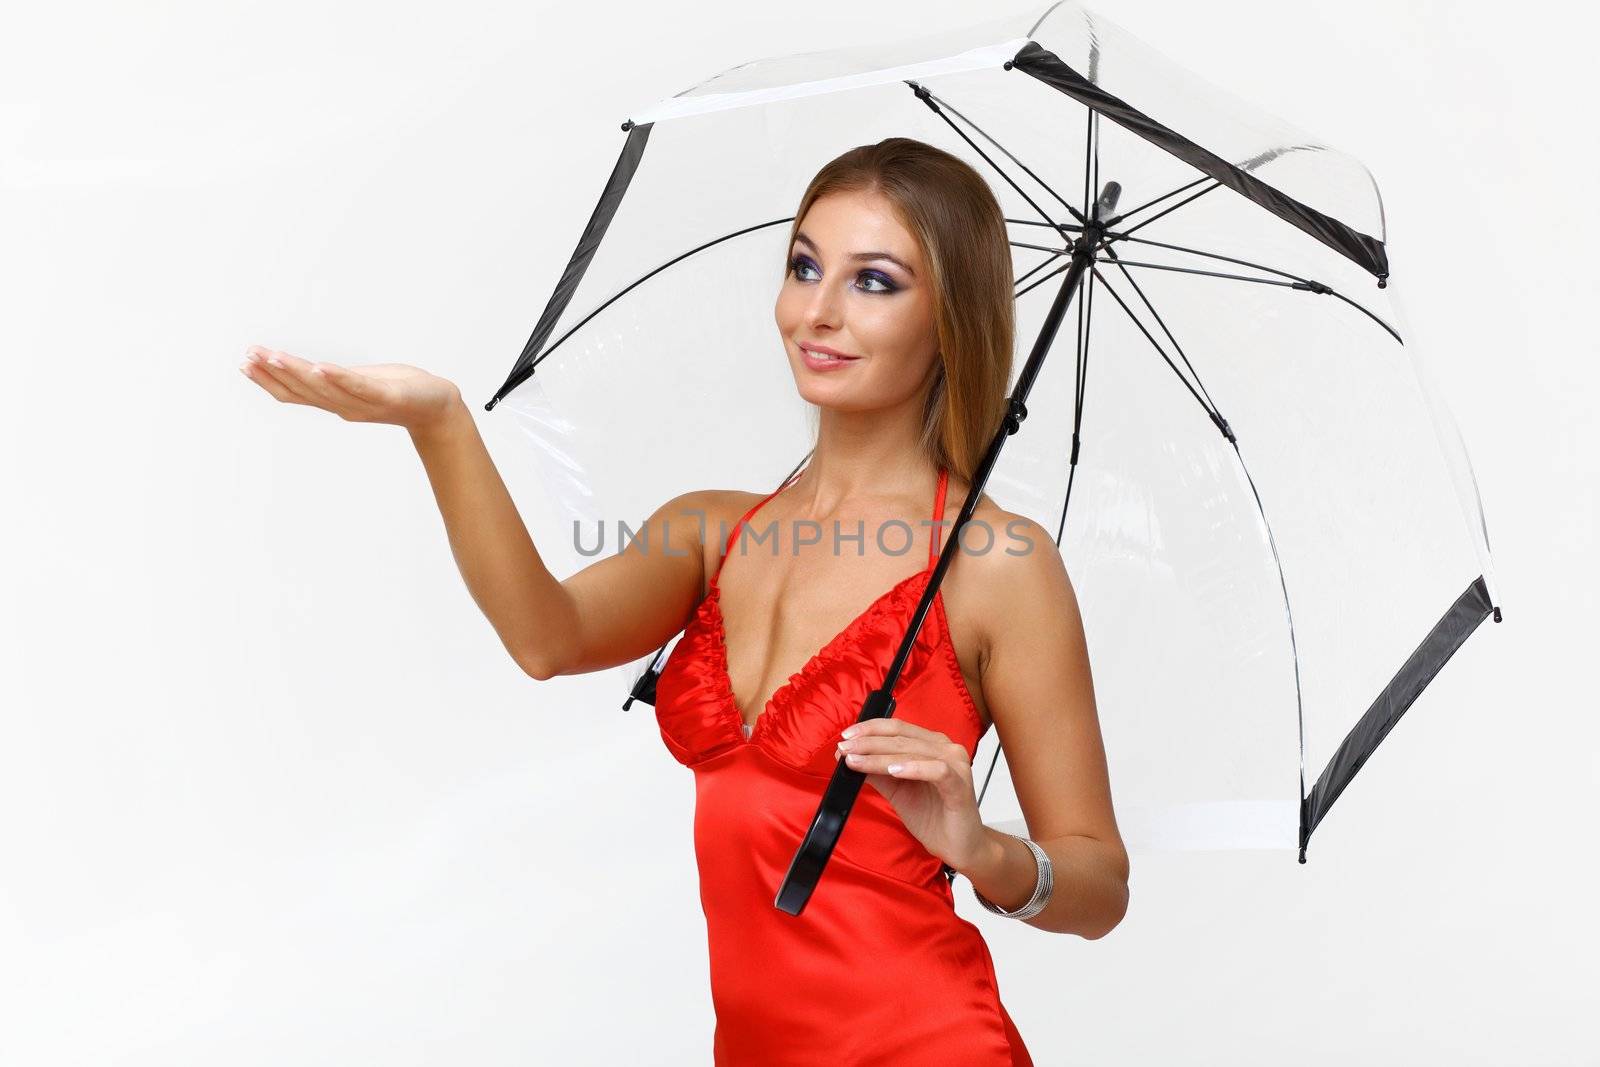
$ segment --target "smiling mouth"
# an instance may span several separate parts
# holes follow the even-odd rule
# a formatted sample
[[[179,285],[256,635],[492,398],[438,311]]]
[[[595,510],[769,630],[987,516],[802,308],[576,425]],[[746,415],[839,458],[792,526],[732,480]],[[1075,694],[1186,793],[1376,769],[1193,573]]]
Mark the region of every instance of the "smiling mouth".
[[[861,357],[849,356],[837,355],[802,346],[801,349],[803,358],[820,363],[840,363],[853,362]]]

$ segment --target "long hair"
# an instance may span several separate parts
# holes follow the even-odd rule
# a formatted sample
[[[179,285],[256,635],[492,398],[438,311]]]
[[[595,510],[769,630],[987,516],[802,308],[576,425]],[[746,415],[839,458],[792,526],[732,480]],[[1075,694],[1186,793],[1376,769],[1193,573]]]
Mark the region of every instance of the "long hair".
[[[843,191],[876,192],[888,199],[918,242],[930,273],[941,363],[926,396],[920,445],[931,460],[971,482],[987,445],[1000,426],[1011,371],[1015,330],[1012,263],[1004,215],[989,186],[969,164],[944,150],[911,138],[894,137],[850,149],[820,168],[802,195],[789,236],[790,245],[812,203],[826,194]]]

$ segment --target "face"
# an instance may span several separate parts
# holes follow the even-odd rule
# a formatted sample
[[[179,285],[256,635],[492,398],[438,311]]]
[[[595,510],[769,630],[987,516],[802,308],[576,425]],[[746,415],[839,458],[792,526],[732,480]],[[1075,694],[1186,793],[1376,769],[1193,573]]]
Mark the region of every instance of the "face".
[[[800,223],[789,251],[790,265],[775,305],[775,318],[800,393],[808,402],[843,410],[874,410],[901,403],[921,392],[939,358],[931,280],[916,238],[900,221],[890,201],[877,192],[835,192],[815,200]]]

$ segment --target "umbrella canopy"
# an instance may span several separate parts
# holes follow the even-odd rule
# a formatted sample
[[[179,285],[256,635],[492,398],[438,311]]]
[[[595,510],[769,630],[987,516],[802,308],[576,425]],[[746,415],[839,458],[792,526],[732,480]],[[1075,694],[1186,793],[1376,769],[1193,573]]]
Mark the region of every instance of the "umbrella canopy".
[[[635,525],[671,495],[712,486],[770,492],[808,455],[814,433],[810,407],[798,397],[773,316],[794,208],[818,167],[851,147],[896,135],[920,139],[966,159],[989,180],[1008,220],[1014,255],[1019,376],[1031,351],[1049,351],[1026,386],[1026,420],[1006,441],[980,491],[1055,532],[1083,613],[1119,823],[1129,848],[1281,848],[1299,851],[1345,786],[1449,657],[1498,605],[1481,502],[1461,438],[1434,388],[1396,297],[1382,200],[1372,174],[1356,159],[1209,84],[1079,4],[1067,3],[915,41],[767,59],[740,65],[626,117],[621,153],[531,336],[487,407],[513,410],[539,457],[551,498],[593,538],[623,519]],[[975,760],[990,824],[1026,832],[1008,782],[992,732]],[[1058,330],[1045,321],[1085,233],[1093,246]],[[569,545],[540,546],[552,567],[593,562]],[[658,653],[626,668],[644,700]],[[1107,189],[1120,195],[1098,220],[1094,203]]]

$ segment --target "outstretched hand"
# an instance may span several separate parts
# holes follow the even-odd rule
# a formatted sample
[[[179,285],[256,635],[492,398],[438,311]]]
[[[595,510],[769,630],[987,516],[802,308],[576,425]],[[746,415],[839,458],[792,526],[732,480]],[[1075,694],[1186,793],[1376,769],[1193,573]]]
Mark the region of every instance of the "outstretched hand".
[[[307,405],[329,411],[348,421],[395,424],[411,430],[424,429],[444,417],[461,399],[458,388],[451,382],[412,365],[389,363],[347,367],[332,363],[309,361],[285,352],[250,345],[240,371],[281,402]]]

